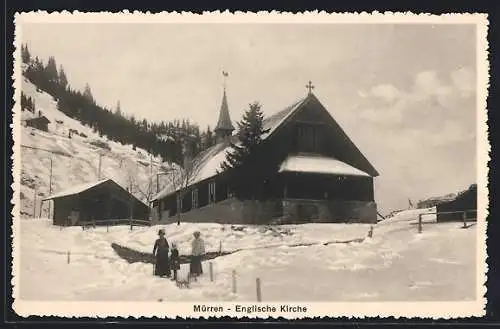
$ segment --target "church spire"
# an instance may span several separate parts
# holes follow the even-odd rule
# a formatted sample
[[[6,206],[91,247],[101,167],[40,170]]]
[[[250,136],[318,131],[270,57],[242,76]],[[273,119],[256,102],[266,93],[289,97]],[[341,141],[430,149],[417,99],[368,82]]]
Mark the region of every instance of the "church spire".
[[[217,124],[214,130],[216,135],[217,142],[223,141],[232,135],[232,131],[234,130],[234,126],[232,124],[230,117],[229,111],[226,94],[226,77],[229,76],[227,72],[223,71],[224,81],[223,96]]]

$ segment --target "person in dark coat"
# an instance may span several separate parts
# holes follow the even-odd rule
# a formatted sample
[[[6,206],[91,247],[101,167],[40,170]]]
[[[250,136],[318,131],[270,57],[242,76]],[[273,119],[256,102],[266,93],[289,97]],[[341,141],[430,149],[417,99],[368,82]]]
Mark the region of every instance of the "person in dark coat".
[[[171,268],[173,272],[173,280],[176,281],[177,279],[177,271],[180,270],[180,261],[179,252],[177,248],[176,244],[172,244],[171,256],[170,261]]]
[[[158,233],[159,237],[155,242],[153,252],[154,257],[155,255],[155,275],[162,277],[170,277],[169,251],[169,246],[167,241],[165,237],[165,233],[163,229],[160,229]]]
[[[191,260],[190,267],[190,272],[191,276],[196,277],[203,273],[202,265],[201,261],[203,256],[205,253],[205,247],[203,239],[200,237],[200,233],[201,232],[197,231],[193,233],[194,237],[192,244]]]

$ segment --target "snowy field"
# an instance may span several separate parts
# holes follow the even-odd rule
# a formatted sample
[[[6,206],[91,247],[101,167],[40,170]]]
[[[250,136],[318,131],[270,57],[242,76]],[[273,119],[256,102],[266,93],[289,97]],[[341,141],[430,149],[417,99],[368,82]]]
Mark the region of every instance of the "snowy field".
[[[210,282],[208,274],[208,261],[203,263],[205,275],[188,289],[180,289],[171,280],[154,277],[152,265],[140,263],[130,264],[117,256],[111,247],[112,242],[140,251],[151,252],[159,226],[143,228],[111,227],[107,233],[105,226],[87,230],[55,227],[46,219],[22,219],[20,225],[20,297],[27,300],[78,301],[255,301],[255,278],[262,279],[262,301],[452,301],[475,300],[476,282],[476,225],[463,230],[460,223],[437,224],[432,216],[426,216],[423,233],[417,234],[416,218],[419,210],[403,212],[374,226],[373,238],[366,238],[370,225],[354,224],[310,224],[275,227],[275,231],[248,226],[242,231],[232,229],[229,225],[180,223],[162,226],[166,230],[168,242],[177,242],[182,255],[188,253],[193,230],[200,230],[207,245],[207,251],[218,251],[222,243],[222,251],[241,250],[212,260],[215,280]],[[232,270],[236,270],[237,292],[232,292]],[[187,273],[187,265],[183,265],[181,277]],[[348,241],[365,237],[362,242]],[[66,255],[70,250],[70,264]]]

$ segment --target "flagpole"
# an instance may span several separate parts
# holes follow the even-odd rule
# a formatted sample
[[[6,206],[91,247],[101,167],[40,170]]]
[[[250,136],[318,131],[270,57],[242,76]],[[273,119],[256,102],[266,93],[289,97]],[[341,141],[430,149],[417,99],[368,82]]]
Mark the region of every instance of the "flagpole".
[[[223,87],[225,91],[226,89],[226,85],[227,85],[226,81],[228,76],[228,72],[223,70],[222,69],[223,79]]]

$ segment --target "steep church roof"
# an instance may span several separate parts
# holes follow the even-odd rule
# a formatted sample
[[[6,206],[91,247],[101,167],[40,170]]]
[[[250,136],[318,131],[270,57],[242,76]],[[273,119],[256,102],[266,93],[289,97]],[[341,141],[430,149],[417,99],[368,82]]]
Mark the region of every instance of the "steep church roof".
[[[235,129],[231,121],[229,111],[226,94],[226,90],[224,89],[222,101],[217,124],[215,128],[215,131],[222,130],[232,131]]]
[[[231,151],[232,148],[227,141],[221,142],[200,153],[194,160],[193,167],[193,171],[189,180],[189,186],[209,178],[216,176],[221,170],[222,163],[224,162],[226,153]],[[270,138],[280,127],[284,126],[285,122],[304,107],[308,102],[313,101],[322,106],[314,94],[311,93],[286,108],[264,119],[263,124],[263,128],[268,131],[261,136],[262,140]],[[352,142],[332,117],[332,119],[335,125],[335,129],[340,135],[344,135],[346,140],[349,145],[358,155],[370,170],[362,170],[363,174],[371,176],[378,176],[378,173]],[[173,184],[169,184],[161,191],[153,197],[152,201],[160,199],[175,192]],[[237,136],[231,136],[230,141],[236,144],[238,143]],[[229,110],[227,116],[229,119]]]

